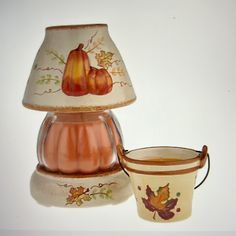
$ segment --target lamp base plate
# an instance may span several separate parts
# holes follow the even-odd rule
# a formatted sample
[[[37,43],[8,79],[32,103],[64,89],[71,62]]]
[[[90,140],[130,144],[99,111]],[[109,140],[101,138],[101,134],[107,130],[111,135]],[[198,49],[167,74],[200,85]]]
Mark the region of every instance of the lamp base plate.
[[[125,175],[123,171],[119,169],[104,173],[95,175],[74,175],[76,176],[57,174],[49,172],[44,170],[39,167],[38,166],[32,175],[30,185],[31,194],[34,199],[40,204],[46,206],[69,207],[90,207],[111,204],[117,204],[124,201],[129,198],[132,194],[129,178]]]

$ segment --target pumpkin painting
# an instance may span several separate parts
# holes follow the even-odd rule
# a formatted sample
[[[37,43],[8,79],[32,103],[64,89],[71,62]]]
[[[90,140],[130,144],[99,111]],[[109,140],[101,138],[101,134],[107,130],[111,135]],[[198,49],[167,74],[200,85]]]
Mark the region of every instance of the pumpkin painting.
[[[62,80],[62,90],[66,95],[71,96],[82,96],[87,94],[100,95],[104,95],[111,92],[113,84],[112,78],[108,71],[103,68],[99,69],[90,66],[90,61],[87,53],[83,49],[84,45],[79,43],[79,46],[71,51],[70,52],[67,59]]]
[[[49,114],[45,119],[41,127],[38,142],[38,157],[40,166],[52,172],[59,172],[67,174],[74,174],[79,173],[86,174],[90,174],[107,171],[118,167],[118,160],[115,151],[115,146],[121,143],[119,127],[116,123],[111,113],[104,111],[101,112],[79,113],[65,113]]]
[[[66,95],[71,96],[81,96],[87,94],[88,94],[88,89],[87,76],[89,72],[90,68],[90,64],[88,56],[86,52],[82,50],[83,46],[83,44],[79,44],[78,48],[75,49],[70,52],[68,57],[63,76],[62,85],[62,90]]]
[[[113,82],[112,84],[112,79],[107,70],[103,69],[98,69],[91,67],[90,71],[88,75],[88,82],[89,92],[92,94],[99,95],[103,95],[108,93],[112,90]]]

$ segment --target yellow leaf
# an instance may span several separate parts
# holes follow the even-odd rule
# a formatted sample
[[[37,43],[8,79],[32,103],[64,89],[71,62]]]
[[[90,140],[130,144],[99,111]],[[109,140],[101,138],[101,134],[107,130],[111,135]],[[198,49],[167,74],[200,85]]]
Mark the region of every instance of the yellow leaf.
[[[112,66],[112,58],[114,54],[115,53],[107,52],[103,51],[105,50],[101,50],[100,53],[96,53],[96,56],[95,57],[97,61],[97,65],[102,67],[106,69]]]

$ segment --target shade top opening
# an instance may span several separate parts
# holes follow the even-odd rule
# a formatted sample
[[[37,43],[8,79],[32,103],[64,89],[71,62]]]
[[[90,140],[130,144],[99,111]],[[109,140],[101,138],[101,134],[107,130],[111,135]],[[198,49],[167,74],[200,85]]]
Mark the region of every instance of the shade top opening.
[[[46,30],[61,29],[70,29],[85,28],[101,27],[106,27],[109,25],[102,23],[99,23],[95,24],[88,24],[72,25],[62,25],[52,26],[46,27]]]

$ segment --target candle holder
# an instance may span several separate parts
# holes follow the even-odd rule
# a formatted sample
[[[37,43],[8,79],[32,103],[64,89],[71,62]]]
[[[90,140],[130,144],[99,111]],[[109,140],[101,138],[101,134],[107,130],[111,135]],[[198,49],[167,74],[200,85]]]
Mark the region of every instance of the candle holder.
[[[119,123],[110,109],[128,105],[136,99],[133,87],[121,56],[108,33],[108,28],[106,24],[92,24],[88,25],[47,26],[44,40],[36,56],[26,88],[23,100],[23,105],[28,108],[48,112],[41,126],[38,137],[37,154],[39,162],[31,178],[31,195],[41,204],[49,206],[82,207],[110,204],[115,204],[125,200],[132,194],[128,178],[121,169],[117,156],[116,145],[122,145],[122,133]]]

